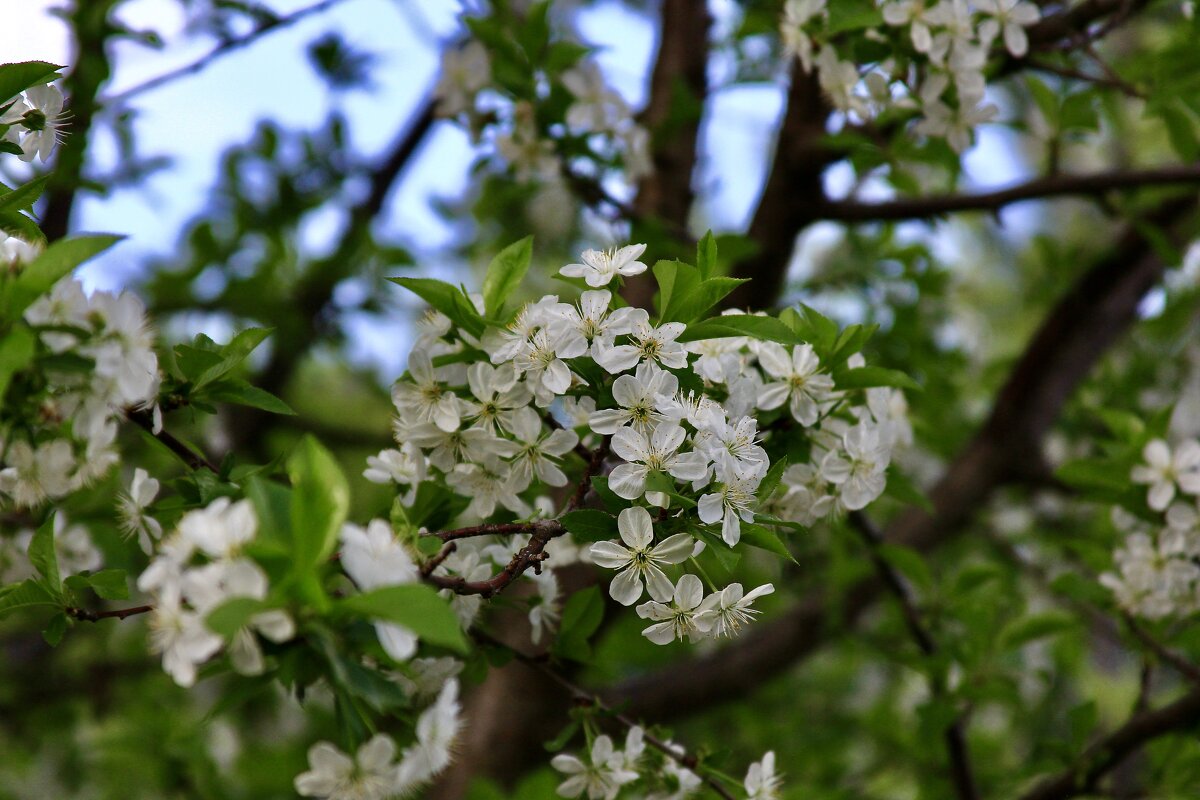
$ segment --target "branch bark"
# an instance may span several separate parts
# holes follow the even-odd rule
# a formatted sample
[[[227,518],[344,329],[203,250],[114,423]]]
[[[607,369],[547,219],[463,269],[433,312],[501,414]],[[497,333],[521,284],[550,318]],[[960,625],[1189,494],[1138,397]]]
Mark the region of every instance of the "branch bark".
[[[1098,360],[1135,319],[1139,301],[1161,277],[1164,266],[1139,226],[1131,226],[1096,264],[1057,302],[1031,341],[998,396],[989,419],[930,492],[933,514],[912,508],[893,521],[884,532],[888,541],[925,552],[957,536],[997,486],[1018,479],[1041,460],[1040,443],[1070,394]],[[744,696],[756,686],[813,653],[834,633],[829,623],[850,625],[884,588],[881,579],[872,576],[848,588],[840,604],[840,620],[830,620],[830,604],[821,592],[811,594],[782,617],[758,626],[734,645],[633,679],[602,693],[611,704],[628,703],[629,713],[659,719],[676,717]],[[1195,208],[1195,197],[1168,200],[1144,221],[1153,226],[1172,228]]]

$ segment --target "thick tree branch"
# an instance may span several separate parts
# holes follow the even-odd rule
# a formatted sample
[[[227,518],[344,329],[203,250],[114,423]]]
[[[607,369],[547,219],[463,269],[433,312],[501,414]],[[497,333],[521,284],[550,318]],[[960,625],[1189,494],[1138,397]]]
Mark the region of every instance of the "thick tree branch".
[[[1040,444],[1070,394],[1098,360],[1135,319],[1139,301],[1161,277],[1164,266],[1139,227],[1130,227],[1095,265],[1054,306],[1020,358],[995,403],[989,419],[930,492],[933,514],[912,508],[893,521],[884,532],[888,541],[925,552],[957,536],[996,487],[1016,478],[1041,459]],[[729,647],[633,679],[604,693],[612,703],[628,702],[630,713],[658,719],[692,713],[714,703],[732,701],[817,650],[833,633],[829,626],[852,623],[884,588],[881,579],[872,576],[849,587],[838,605],[841,620],[831,620],[830,604],[821,592],[812,593],[784,616],[758,626]],[[1168,200],[1144,221],[1150,225],[1169,228],[1184,219],[1195,206],[1194,197]],[[755,675],[755,682],[745,681],[745,675]]]
[[[879,202],[835,201],[824,204],[820,212],[823,219],[845,222],[884,221],[926,218],[954,212],[975,211],[995,212],[1008,205],[1023,201],[1071,195],[1098,197],[1110,190],[1184,184],[1200,184],[1200,164],[1181,164],[1145,169],[1117,170],[1086,175],[1057,174],[1039,178],[997,190],[973,194],[953,194],[922,197],[908,197]]]
[[[822,94],[815,72],[807,75],[795,64],[786,109],[777,139],[774,159],[747,235],[758,246],[755,254],[734,265],[734,277],[751,279],[727,297],[725,306],[746,308],[764,308],[772,306],[783,289],[796,238],[802,229],[821,218],[818,210],[826,203],[822,178],[825,169],[844,155],[823,145],[830,108]]]
[[[1091,745],[1077,758],[1074,765],[1036,785],[1032,790],[1021,796],[1020,800],[1061,800],[1091,793],[1101,778],[1120,764],[1123,760],[1149,742],[1166,734],[1197,727],[1200,723],[1200,689],[1194,689],[1181,698],[1159,709],[1137,713],[1119,728]]]
[[[650,132],[654,171],[641,181],[628,218],[635,223],[635,239],[646,240],[645,232],[636,229],[658,227],[687,242],[687,223],[694,199],[693,180],[703,105],[708,92],[707,71],[711,17],[705,4],[687,0],[662,0],[659,47],[651,79],[648,103],[639,120]],[[631,305],[649,308],[656,286],[648,273],[628,281],[622,293]]]

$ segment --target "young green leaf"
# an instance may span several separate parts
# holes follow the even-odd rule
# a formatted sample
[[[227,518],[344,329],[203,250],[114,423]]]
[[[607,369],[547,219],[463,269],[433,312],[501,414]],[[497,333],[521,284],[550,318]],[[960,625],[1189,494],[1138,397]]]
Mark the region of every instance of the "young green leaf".
[[[305,435],[287,461],[287,470],[292,486],[290,512],[294,566],[300,574],[326,560],[336,546],[337,538],[349,508],[349,492],[345,477],[332,454],[311,435]]]
[[[468,645],[458,620],[448,602],[439,596],[434,589],[422,583],[383,587],[339,600],[334,607],[337,613],[358,615],[375,620],[396,623],[410,630],[423,640],[462,653],[467,651]]]
[[[503,249],[493,258],[488,267],[482,287],[484,300],[485,314],[488,318],[496,319],[500,317],[500,312],[508,298],[519,286],[528,270],[532,255],[532,236],[528,236]]]

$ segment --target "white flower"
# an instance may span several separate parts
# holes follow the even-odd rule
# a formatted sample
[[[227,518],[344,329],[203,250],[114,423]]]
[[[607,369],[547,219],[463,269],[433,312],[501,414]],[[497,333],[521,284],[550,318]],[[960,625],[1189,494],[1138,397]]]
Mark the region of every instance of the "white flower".
[[[18,97],[10,109],[0,116],[0,124],[12,125],[8,136],[19,134],[22,151],[20,159],[29,163],[37,156],[44,162],[48,160],[56,144],[61,142],[69,113],[63,113],[64,99],[59,89],[51,84],[27,88],[24,100]]]
[[[527,407],[531,399],[531,394],[526,384],[518,382],[521,376],[513,365],[507,363],[497,367],[482,362],[473,364],[467,369],[467,382],[474,399],[461,401],[464,416],[474,425],[480,425],[491,434],[497,429],[511,430],[514,413],[519,409]]]
[[[442,384],[428,354],[420,350],[413,350],[409,356],[408,369],[413,381],[400,381],[392,388],[393,401],[402,419],[431,422],[444,431],[455,431],[460,425],[460,401],[449,388]]]
[[[128,494],[118,494],[117,510],[121,529],[128,536],[137,536],[141,549],[148,555],[152,554],[155,543],[162,537],[163,530],[161,524],[146,512],[147,507],[153,502],[159,490],[160,484],[156,479],[150,478],[144,469],[136,468]]]
[[[717,463],[721,469],[744,473],[765,474],[769,465],[769,459],[765,451],[758,443],[757,421],[753,417],[745,416],[730,424],[717,407],[694,423],[700,430],[695,439],[697,448],[706,454],[709,460]]]
[[[751,505],[755,498],[755,493],[762,479],[762,473],[756,470],[742,470],[732,468],[724,470],[716,490],[701,497],[697,509],[700,519],[707,524],[722,522],[722,538],[731,547],[739,543],[741,531],[740,521],[753,522],[754,514]]]
[[[618,528],[623,545],[613,541],[598,542],[591,545],[589,555],[596,564],[604,568],[621,570],[609,586],[610,597],[628,607],[641,598],[644,583],[652,598],[662,601],[669,600],[674,590],[671,582],[662,570],[659,564],[680,564],[691,555],[694,545],[692,537],[685,533],[672,535],[657,545],[653,544],[654,535],[651,516],[645,508],[631,507],[621,511],[618,517]]]
[[[1200,568],[1178,547],[1184,540],[1174,537],[1162,537],[1156,542],[1149,536],[1139,533],[1127,537],[1124,548],[1119,548],[1114,555],[1114,562],[1120,574],[1105,573],[1100,576],[1100,583],[1112,591],[1121,607],[1135,614],[1151,619],[1158,619],[1174,614],[1187,614],[1193,612],[1197,605],[1196,589],[1200,579]]]
[[[566,121],[569,127],[575,130],[594,132],[616,131],[630,116],[628,108],[621,96],[609,87],[595,62],[588,59],[562,74],[562,83],[577,99],[567,110]]]
[[[568,306],[563,318],[553,323],[568,337],[579,337],[584,340],[590,353],[594,358],[603,349],[612,345],[616,336],[626,334],[631,331],[635,308],[627,307],[609,310],[612,294],[606,290],[592,290],[581,293],[578,306]]]
[[[488,328],[482,338],[481,346],[489,355],[493,364],[500,364],[511,361],[527,349],[534,334],[550,325],[560,321],[568,315],[571,306],[560,302],[556,296],[548,295],[536,302],[524,305],[513,319],[504,329]]]
[[[891,0],[882,6],[882,12],[884,20],[887,24],[894,26],[909,25],[911,40],[915,49],[921,53],[928,53],[932,46],[932,36],[930,30],[931,21],[929,17],[930,9],[926,8],[926,0]]]
[[[645,750],[644,729],[639,725],[633,725],[627,732],[624,748],[620,755],[622,765],[626,770],[639,773],[641,760]]]
[[[220,650],[224,640],[205,626],[201,614],[183,609],[179,584],[168,583],[157,596],[153,612],[149,615],[150,642],[151,652],[162,654],[163,669],[181,686],[188,687],[194,684],[198,665],[206,661]]]
[[[35,450],[27,441],[19,440],[11,443],[3,457],[9,466],[0,471],[0,491],[9,495],[17,507],[30,507],[38,505],[45,499],[62,497],[75,488],[73,476],[77,464],[73,449],[68,441],[61,438],[41,443]]]
[[[1142,453],[1145,464],[1136,465],[1131,472],[1132,482],[1149,485],[1147,504],[1155,511],[1164,511],[1176,495],[1176,487],[1189,494],[1200,494],[1200,442],[1188,439],[1172,452],[1167,442],[1161,439],[1155,439],[1146,444]]]
[[[436,701],[421,714],[416,725],[416,743],[405,749],[397,774],[397,793],[403,794],[436,776],[448,766],[452,758],[452,746],[462,726],[458,699],[459,685],[457,679],[450,679],[442,688]]]
[[[758,587],[747,594],[743,595],[743,586],[739,583],[734,583],[719,592],[709,595],[701,604],[700,613],[711,626],[711,635],[715,637],[733,636],[737,634],[742,624],[750,622],[759,612],[751,607],[753,601],[762,596],[772,593],[774,589],[772,584],[766,584]]]
[[[615,752],[611,737],[602,734],[593,741],[589,760],[587,764],[574,755],[559,754],[552,759],[551,764],[555,769],[569,776],[556,790],[561,797],[574,798],[586,793],[589,800],[613,800],[623,785],[639,779],[637,773],[623,767],[619,753]]]
[[[219,561],[187,570],[182,576],[183,596],[196,612],[203,616],[230,599],[240,597],[262,600],[266,598],[269,586],[267,575],[256,563],[248,559],[241,558],[233,561]],[[262,673],[265,665],[262,651],[255,637],[255,631],[275,642],[289,641],[295,634],[294,622],[286,612],[275,608],[254,614],[230,639],[228,651],[235,670],[243,675],[257,675]]]
[[[741,365],[741,352],[746,343],[745,337],[719,337],[687,343],[685,349],[700,356],[692,365],[696,374],[704,380],[713,383],[725,383],[728,378],[737,374]]]
[[[450,472],[458,465],[470,462],[481,463],[491,459],[513,455],[517,448],[513,443],[480,426],[459,429],[449,432],[426,422],[408,431],[409,442],[430,451],[427,456],[429,463],[445,472]]]
[[[822,459],[820,469],[822,477],[839,487],[841,504],[849,510],[860,510],[882,494],[886,481],[886,469],[890,461],[890,452],[881,441],[878,428],[861,422],[847,430],[843,437],[845,456],[835,450],[830,452]]]
[[[1013,57],[1020,58],[1028,52],[1028,40],[1024,27],[1036,23],[1041,17],[1039,9],[1035,4],[1021,0],[975,0],[976,9],[992,18],[984,21],[979,27],[980,38],[986,42],[990,42],[1002,30],[1006,48]]]
[[[65,279],[57,282],[48,294],[41,297],[26,309],[24,316],[29,324],[36,327],[63,326],[79,328],[85,330],[91,329],[93,323],[89,320],[90,306],[81,283],[74,279]],[[40,333],[41,339],[54,352],[61,353],[77,344],[78,338],[73,332],[48,330]],[[7,258],[0,248],[0,262],[27,261],[32,258]],[[21,240],[9,238],[3,244],[10,245]],[[38,255],[35,249],[31,255]]]
[[[371,520],[366,529],[346,523],[341,530],[341,564],[346,573],[361,590],[366,591],[384,586],[401,585],[415,582],[419,576],[417,567],[407,550],[395,536],[389,523],[381,519]],[[390,657],[398,661],[408,660],[415,652],[418,644],[417,635],[404,626],[388,622],[375,622],[374,627],[381,644]]]
[[[765,410],[775,409],[787,402],[792,415],[801,425],[810,426],[816,423],[820,415],[821,405],[829,399],[834,387],[832,378],[819,372],[820,367],[819,360],[811,346],[806,344],[795,346],[790,357],[782,346],[773,342],[764,342],[760,349],[759,358],[764,370],[777,381],[764,385],[759,393],[758,407]]]
[[[959,98],[959,106],[953,109],[938,100],[924,104],[925,117],[913,128],[916,132],[935,137],[944,137],[955,152],[962,153],[970,146],[974,128],[995,118],[999,112],[998,107],[990,103],[979,105],[981,98],[973,96]]]
[[[656,327],[650,325],[648,313],[643,309],[635,309],[631,316],[630,344],[603,347],[594,359],[607,371],[614,374],[631,369],[644,361],[657,363],[664,367],[683,368],[687,366],[687,351],[682,344],[676,341],[687,328],[682,322],[668,322]]]
[[[580,441],[576,432],[559,428],[548,432],[539,414],[531,408],[525,407],[513,415],[512,433],[517,441],[518,449],[513,459],[513,480],[516,485],[528,486],[534,474],[547,485],[559,487],[567,484],[567,478],[555,461],[572,450]]]
[[[646,244],[635,244],[603,251],[588,249],[581,254],[581,263],[568,264],[560,269],[560,274],[567,277],[583,278],[589,287],[600,288],[605,286],[618,276],[628,277],[643,273],[647,270],[647,265],[637,260],[646,250]]]
[[[839,60],[836,52],[832,46],[826,45],[819,53],[816,60],[820,85],[834,107],[845,113],[855,113],[863,117],[867,116],[869,110],[864,99],[854,94],[859,82],[858,68],[855,62]]]
[[[458,494],[472,499],[464,513],[468,516],[485,519],[491,516],[498,504],[519,515],[528,514],[528,505],[516,495],[528,487],[527,481],[524,486],[519,482],[517,472],[504,463],[493,460],[487,460],[474,464],[460,464],[446,476],[447,484]]]
[[[744,779],[744,787],[747,794],[747,800],[778,800],[782,780],[775,772],[775,756],[773,751],[765,754],[760,762],[751,764]]]
[[[574,358],[584,355],[588,349],[587,343],[580,337],[562,336],[559,332],[548,329],[541,329],[535,332],[513,362],[518,371],[523,374],[526,385],[532,393],[536,403],[542,407],[548,406],[556,396],[563,395],[571,387],[572,373],[563,359]]]
[[[538,591],[536,602],[529,610],[529,619],[531,630],[531,638],[534,644],[539,644],[545,633],[550,631],[556,625],[560,615],[559,600],[560,591],[558,581],[553,570],[544,568],[541,572],[530,575]]]
[[[375,456],[368,456],[367,461],[368,467],[363,473],[364,478],[374,483],[381,484],[397,483],[395,484],[415,486],[426,478],[426,459],[414,442],[407,442],[399,449],[384,449]]]
[[[470,39],[464,46],[447,48],[443,51],[441,70],[435,92],[438,102],[438,114],[449,117],[473,110],[475,95],[491,82],[490,61],[487,49],[478,40]]]
[[[670,603],[651,601],[638,606],[636,610],[639,617],[656,621],[642,632],[654,644],[663,645],[687,637],[694,641],[709,631],[713,621],[708,617],[699,615],[703,594],[703,587],[699,578],[691,574],[685,574],[680,579],[674,590]]]
[[[592,430],[601,434],[614,434],[624,425],[631,425],[643,433],[665,418],[656,409],[660,402],[660,396],[671,397],[678,391],[678,380],[675,375],[659,368],[651,362],[644,362],[638,366],[635,374],[618,376],[612,384],[612,394],[619,408],[599,410],[592,414],[588,422]]]
[[[700,776],[680,764],[676,759],[667,757],[662,766],[661,774],[667,786],[673,787],[673,791],[656,792],[648,796],[646,800],[682,800],[694,794],[701,786],[703,782]],[[663,744],[671,751],[682,757],[686,750],[669,740]]]
[[[324,798],[331,800],[383,800],[396,794],[395,742],[386,734],[378,734],[359,748],[354,760],[326,741],[315,744],[308,752],[309,770],[296,777],[294,783],[296,791],[302,796]]]
[[[826,0],[788,0],[784,7],[784,13],[780,28],[785,52],[798,57],[806,74],[812,71],[812,51],[813,43],[805,29],[813,18],[826,15]]]
[[[112,405],[119,407],[141,407],[149,405],[156,397],[160,380],[157,357],[153,349],[153,335],[147,323],[144,303],[132,292],[124,291],[117,295],[107,292],[96,292],[91,299],[91,312],[104,320],[103,338],[96,344],[83,348],[82,352],[94,359],[98,389],[105,394]]]
[[[609,485],[613,492],[624,499],[633,500],[641,497],[645,491],[646,479],[651,472],[663,472],[683,481],[695,481],[704,478],[708,471],[708,462],[704,455],[695,451],[681,454],[677,452],[686,437],[684,429],[677,424],[664,423],[655,428],[651,436],[632,428],[622,428],[613,435],[612,451],[628,463],[618,465],[610,475]]]
[[[197,549],[213,558],[231,559],[237,556],[243,546],[256,536],[258,521],[253,507],[249,500],[243,500],[233,503],[227,496],[216,499],[205,508],[188,512],[179,520],[178,529],[181,537]]]

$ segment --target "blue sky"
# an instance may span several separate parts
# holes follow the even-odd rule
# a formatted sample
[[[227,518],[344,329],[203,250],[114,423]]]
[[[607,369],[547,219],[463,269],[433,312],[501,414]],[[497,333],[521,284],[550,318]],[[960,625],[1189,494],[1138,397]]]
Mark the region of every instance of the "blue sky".
[[[435,80],[441,42],[457,34],[460,4],[449,0],[345,0],[329,11],[315,15],[288,29],[269,34],[249,48],[221,57],[204,71],[143,94],[134,101],[139,148],[143,156],[167,155],[174,163],[138,188],[121,190],[106,198],[85,198],[75,219],[75,229],[126,234],[130,238],[82,272],[87,285],[97,288],[119,288],[133,281],[146,254],[170,252],[185,221],[203,207],[206,192],[214,184],[219,155],[230,144],[247,141],[259,119],[271,118],[296,127],[315,128],[335,103],[352,122],[352,143],[365,159],[383,150]],[[706,216],[717,230],[743,229],[753,211],[782,100],[782,88],[771,83],[723,89],[713,94],[706,118],[699,175]],[[388,218],[403,221],[402,238],[434,264],[438,250],[450,242],[453,231],[432,211],[431,200],[461,193],[473,154],[466,136],[451,124],[440,124],[391,197]],[[654,21],[617,2],[598,2],[579,17],[581,35],[600,49],[598,60],[612,83],[637,108],[643,103],[655,39]],[[184,36],[182,15],[174,0],[134,0],[121,6],[121,19],[134,29],[155,29],[167,44],[160,51],[125,41],[115,51],[116,71],[108,93],[118,93],[202,56],[213,44]],[[331,94],[306,60],[306,44],[330,29],[338,32],[353,45],[380,57],[374,90]],[[22,0],[23,25],[0,31],[0,61],[39,59],[70,63],[65,28],[46,10],[58,4],[55,0]],[[986,131],[968,158],[969,172],[989,184],[1013,178],[1021,169],[1000,133]],[[337,215],[318,216],[304,240],[318,249],[336,233]],[[113,142],[100,140],[93,152],[102,171],[115,156]],[[309,5],[312,0],[275,0],[269,4],[282,14]],[[828,178],[834,191],[848,184],[848,176],[834,173]],[[731,0],[712,0],[719,19],[729,12]]]

